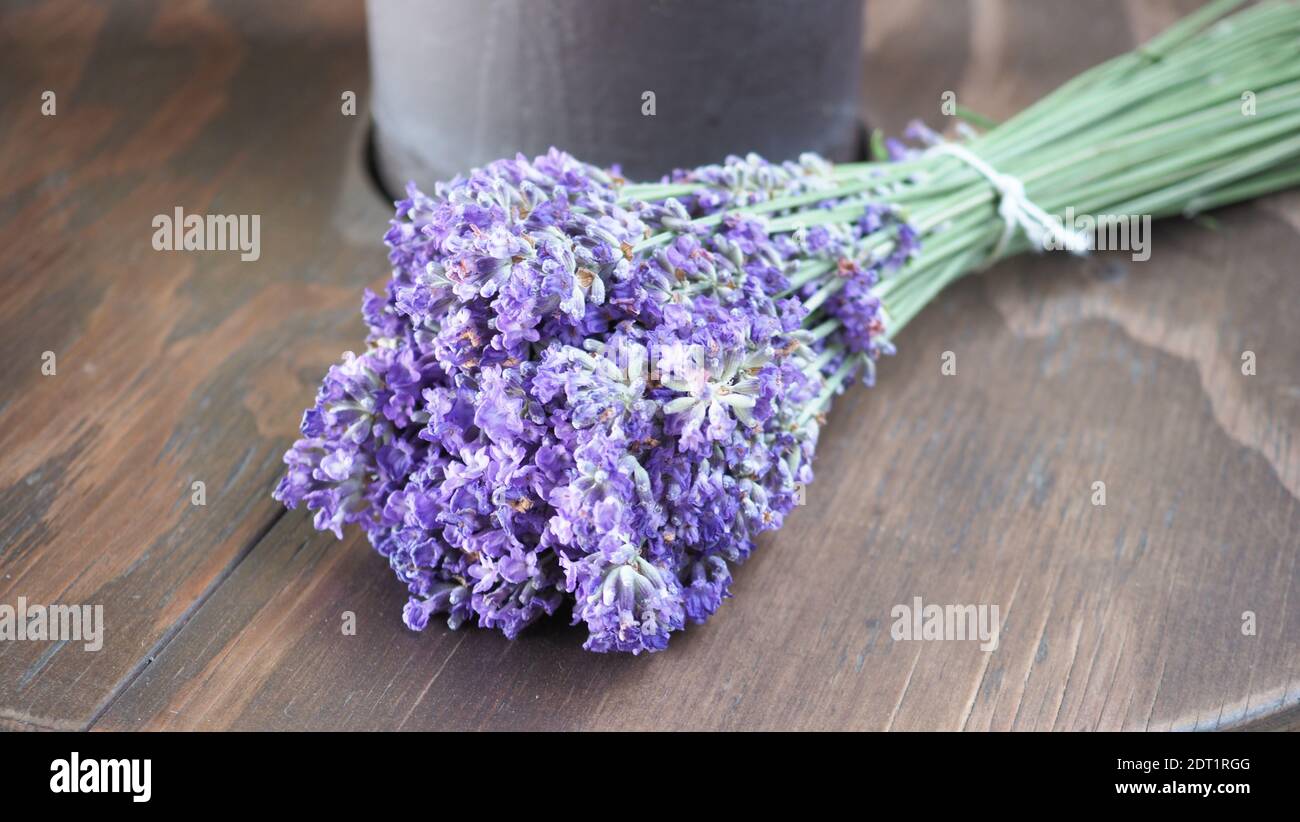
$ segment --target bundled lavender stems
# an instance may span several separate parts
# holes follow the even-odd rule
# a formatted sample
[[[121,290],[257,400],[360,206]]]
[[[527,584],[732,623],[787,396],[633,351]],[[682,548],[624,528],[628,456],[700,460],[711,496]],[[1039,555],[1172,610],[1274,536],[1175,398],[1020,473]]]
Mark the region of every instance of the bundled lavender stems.
[[[596,651],[661,651],[673,632],[708,619],[728,596],[733,568],[748,557],[760,532],[779,528],[808,482],[821,419],[833,397],[856,377],[869,384],[891,338],[952,279],[1001,257],[1061,238],[1060,248],[1081,249],[1045,218],[1067,206],[1099,213],[1164,215],[1210,208],[1300,182],[1300,10],[1293,4],[1259,6],[1212,26],[1234,2],[1223,0],[1187,18],[1137,52],[1096,67],[1007,123],[955,147],[922,127],[911,132],[921,147],[897,150],[896,162],[832,165],[810,154],[796,163],[772,164],[750,155],[638,185],[561,153],[499,161],[424,194],[411,185],[386,236],[393,275],[383,296],[366,292],[367,349],[331,368],[290,452],[275,496],[291,508],[304,502],[322,531],[357,523],[410,592],[404,622],[418,631],[439,614],[454,628],[470,621],[514,637],[531,622],[571,601],[574,621],[587,625],[586,648]],[[1242,88],[1258,97],[1258,113],[1245,118],[1237,108]]]

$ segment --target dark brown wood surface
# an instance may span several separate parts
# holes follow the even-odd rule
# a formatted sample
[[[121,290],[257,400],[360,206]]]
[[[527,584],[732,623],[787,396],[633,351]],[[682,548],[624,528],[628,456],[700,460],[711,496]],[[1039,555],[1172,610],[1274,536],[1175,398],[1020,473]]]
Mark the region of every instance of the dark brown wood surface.
[[[325,367],[362,340],[359,292],[387,276],[381,236],[389,211],[363,171],[365,116],[343,116],[339,95],[354,90],[365,107],[367,76],[360,4],[54,3],[10,3],[0,17],[0,603],[102,603],[106,621],[104,649],[87,653],[77,643],[0,642],[0,726],[24,729],[577,728],[1160,729],[1294,726],[1300,707],[1300,342],[1292,317],[1300,299],[1300,195],[1289,193],[1217,213],[1212,224],[1159,224],[1148,263],[1104,253],[1085,261],[1022,258],[957,284],[905,331],[875,390],[854,389],[835,405],[807,501],[736,576],[735,595],[710,624],[675,637],[668,653],[632,659],[583,653],[581,631],[556,618],[513,642],[480,630],[408,632],[399,621],[404,592],[362,538],[317,535],[303,511],[283,513],[270,497],[282,455]],[[1078,71],[1153,34],[1196,2],[872,2],[868,6],[864,115],[892,132],[916,116],[937,123],[942,92],[991,117],[1005,117]],[[246,263],[231,252],[169,253],[152,250],[152,217],[180,206],[188,213],[261,214],[261,259]],[[894,642],[890,609],[917,596],[929,603],[998,604],[1003,623],[999,648],[988,654],[971,642]],[[56,92],[57,115],[41,115],[42,91]],[[192,482],[206,483],[207,505],[191,505]],[[1242,352],[1255,352],[1257,374],[1241,374]],[[957,374],[940,373],[943,351],[956,354]],[[45,351],[57,354],[57,374],[41,374]],[[1091,504],[1096,481],[1106,483],[1106,506]],[[1242,634],[1243,613],[1255,614],[1257,635]]]

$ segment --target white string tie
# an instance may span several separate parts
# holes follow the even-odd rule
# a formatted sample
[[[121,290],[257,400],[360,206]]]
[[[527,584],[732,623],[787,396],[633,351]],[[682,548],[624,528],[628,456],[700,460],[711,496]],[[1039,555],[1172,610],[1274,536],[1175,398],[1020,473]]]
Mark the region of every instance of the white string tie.
[[[950,155],[964,162],[986,178],[999,195],[998,213],[1004,224],[1003,232],[990,254],[988,265],[1000,258],[1018,229],[1023,232],[1036,251],[1047,250],[1049,238],[1053,241],[1052,248],[1067,250],[1075,254],[1084,255],[1091,249],[1092,243],[1086,232],[1068,230],[1060,220],[1028,199],[1023,182],[1018,178],[1000,172],[961,144],[945,141],[929,149],[928,153]]]

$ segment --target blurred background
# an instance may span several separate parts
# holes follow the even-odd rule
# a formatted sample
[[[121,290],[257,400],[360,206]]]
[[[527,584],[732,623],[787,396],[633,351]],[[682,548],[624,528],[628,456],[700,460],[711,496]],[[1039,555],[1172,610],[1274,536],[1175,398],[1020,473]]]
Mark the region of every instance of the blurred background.
[[[518,152],[534,157],[554,145],[602,166],[619,164],[632,179],[648,179],[748,151],[783,160],[811,150],[837,160],[852,159],[859,148],[859,72],[847,68],[859,64],[863,0],[711,0],[553,0],[544,4],[527,0],[367,0],[367,17],[379,167],[389,190],[399,191],[407,179],[428,183]]]

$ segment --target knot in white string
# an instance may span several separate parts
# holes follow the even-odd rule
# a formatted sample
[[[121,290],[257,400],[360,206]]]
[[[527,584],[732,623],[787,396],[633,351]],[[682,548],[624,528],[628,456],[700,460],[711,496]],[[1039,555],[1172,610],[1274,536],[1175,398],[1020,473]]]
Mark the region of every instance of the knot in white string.
[[[999,197],[998,212],[1004,224],[1003,232],[989,255],[988,263],[992,263],[1002,256],[1017,230],[1023,231],[1034,250],[1063,249],[1075,254],[1086,254],[1091,247],[1091,241],[1085,232],[1068,230],[1059,219],[1045,211],[1027,197],[1023,182],[1016,177],[1000,172],[961,144],[945,142],[928,149],[930,154],[948,154],[964,162],[983,176],[996,191]]]

